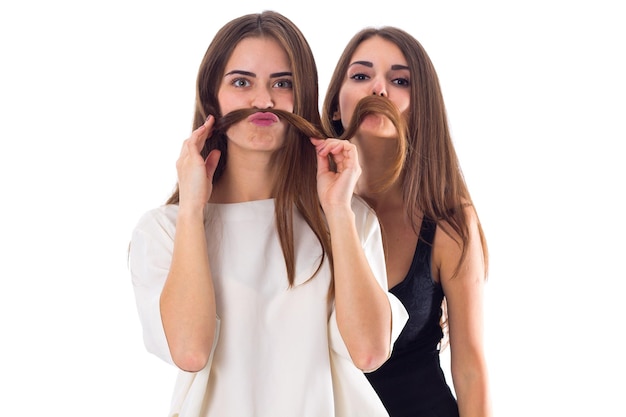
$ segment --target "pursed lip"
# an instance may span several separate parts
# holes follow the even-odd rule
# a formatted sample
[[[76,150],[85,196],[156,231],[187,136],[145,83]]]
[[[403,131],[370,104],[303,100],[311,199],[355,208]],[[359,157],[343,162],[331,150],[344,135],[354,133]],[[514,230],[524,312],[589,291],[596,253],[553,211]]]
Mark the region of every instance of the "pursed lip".
[[[268,126],[279,121],[279,117],[270,112],[258,112],[253,114],[248,117],[248,121],[256,125],[263,126]]]

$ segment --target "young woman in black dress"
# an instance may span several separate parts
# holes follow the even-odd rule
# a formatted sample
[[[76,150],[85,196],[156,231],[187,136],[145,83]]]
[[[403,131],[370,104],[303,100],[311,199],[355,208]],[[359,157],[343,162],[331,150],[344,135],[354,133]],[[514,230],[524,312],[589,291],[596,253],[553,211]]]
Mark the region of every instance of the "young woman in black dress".
[[[357,147],[362,169],[355,191],[374,208],[381,223],[385,246],[389,288],[404,304],[411,317],[395,344],[392,356],[380,369],[366,375],[393,417],[442,416],[491,416],[487,369],[483,345],[483,287],[486,279],[488,258],[486,242],[480,222],[462,174],[450,135],[441,89],[433,64],[419,42],[405,31],[392,27],[363,29],[351,39],[340,58],[330,82],[323,106],[322,122],[329,137],[347,139]],[[388,117],[375,112],[360,114],[359,109],[364,97],[391,101],[406,124],[402,129]],[[451,351],[451,372],[456,396],[452,393],[440,365],[439,352],[449,343]],[[359,127],[353,136],[346,135],[356,113]],[[329,146],[336,139],[328,139]]]

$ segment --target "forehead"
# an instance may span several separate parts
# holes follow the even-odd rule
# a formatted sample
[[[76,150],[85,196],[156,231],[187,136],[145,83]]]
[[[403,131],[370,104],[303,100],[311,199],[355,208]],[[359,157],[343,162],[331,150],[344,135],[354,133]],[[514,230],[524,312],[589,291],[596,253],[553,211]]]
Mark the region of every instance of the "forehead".
[[[239,67],[244,68],[249,70],[255,67],[266,68],[266,67],[279,68],[284,71],[290,68],[289,59],[285,50],[276,39],[269,37],[247,37],[238,42],[233,51],[226,65],[226,70],[233,67]]]
[[[374,36],[361,42],[357,47],[353,53],[350,61],[368,61],[374,63],[383,62],[381,63],[392,65],[407,65],[407,61],[404,55],[398,46],[393,42],[378,36]]]

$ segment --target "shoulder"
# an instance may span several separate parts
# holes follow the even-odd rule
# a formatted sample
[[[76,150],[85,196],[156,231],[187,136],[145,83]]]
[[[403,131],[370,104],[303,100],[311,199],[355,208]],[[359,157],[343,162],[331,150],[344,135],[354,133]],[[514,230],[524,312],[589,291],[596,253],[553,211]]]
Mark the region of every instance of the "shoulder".
[[[457,267],[466,269],[470,269],[483,264],[484,255],[482,245],[482,232],[479,220],[474,206],[468,204],[463,208],[467,233],[467,240],[464,242],[461,235],[446,221],[438,221],[434,240],[433,259],[440,273],[444,275],[456,275],[454,271],[458,271]]]
[[[352,199],[351,206],[354,216],[356,229],[362,241],[363,242],[368,241],[372,238],[376,238],[377,241],[380,238],[381,232],[380,224],[377,216],[374,210],[362,198],[355,194]]]
[[[169,270],[169,265],[173,251],[178,205],[166,205],[145,212],[139,219],[132,233],[128,248],[129,258],[129,265],[134,283],[140,283],[152,276],[156,268],[165,271]]]
[[[374,223],[378,224],[378,219],[375,212],[371,206],[361,197],[355,194],[354,194],[352,198],[351,205],[352,210],[355,215],[355,219],[357,226],[362,225]]]
[[[154,208],[144,213],[139,219],[134,230],[134,234],[143,232],[152,235],[159,233],[173,234],[175,230],[177,213],[178,213],[178,205],[169,204]]]
[[[363,198],[355,194],[354,194],[352,198],[351,204],[353,212],[358,216],[367,217],[372,216],[376,217],[375,211],[372,208]]]
[[[462,242],[461,235],[457,232],[449,221],[440,219],[437,222],[437,238],[443,242],[451,243],[456,242],[456,245],[462,247],[461,242]],[[462,208],[462,213],[463,225],[460,225],[469,232],[469,237],[472,238],[474,234],[478,232],[479,228],[479,221],[478,216],[474,207],[471,203],[465,203]],[[456,218],[460,220],[460,217]]]

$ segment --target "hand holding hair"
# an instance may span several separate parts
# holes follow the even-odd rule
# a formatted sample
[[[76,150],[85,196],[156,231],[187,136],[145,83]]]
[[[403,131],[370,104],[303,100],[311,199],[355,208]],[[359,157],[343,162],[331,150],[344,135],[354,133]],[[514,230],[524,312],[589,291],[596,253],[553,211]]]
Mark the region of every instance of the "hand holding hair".
[[[229,127],[257,112],[271,112],[289,123],[305,136],[311,139],[317,149],[318,155],[322,155],[327,156],[328,160],[317,159],[319,167],[318,176],[318,181],[324,176],[329,179],[329,173],[340,173],[347,169],[353,169],[355,160],[358,167],[358,172],[350,189],[351,194],[360,172],[356,150],[346,144],[340,145],[334,141],[332,145],[325,143],[327,136],[322,129],[300,116],[293,113],[277,109],[258,109],[249,108],[235,110],[221,117],[216,123],[212,134],[225,133]],[[341,141],[348,140],[356,134],[363,119],[369,114],[376,113],[386,116],[394,125],[398,133],[398,145],[395,159],[389,168],[390,175],[379,188],[383,189],[397,179],[401,172],[404,161],[405,149],[407,145],[407,127],[405,119],[394,104],[384,96],[365,96],[358,102],[350,125],[340,137],[336,139]],[[352,151],[352,157],[347,156]]]
[[[180,198],[179,204],[181,208],[202,209],[211,196],[212,190],[212,178],[218,163],[220,154],[219,150],[212,151],[206,159],[202,158],[201,151],[207,139],[212,133],[215,120],[214,116],[209,116],[203,125],[194,131],[189,138],[184,141],[179,158],[176,163],[178,178]]]

